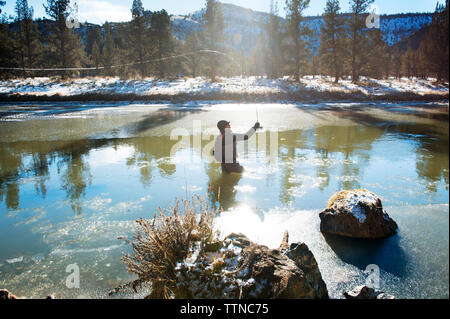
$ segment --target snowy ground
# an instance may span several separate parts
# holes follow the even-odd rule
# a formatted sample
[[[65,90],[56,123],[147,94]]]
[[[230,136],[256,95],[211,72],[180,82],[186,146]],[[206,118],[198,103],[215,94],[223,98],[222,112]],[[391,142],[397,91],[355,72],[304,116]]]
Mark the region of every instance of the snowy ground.
[[[213,83],[204,78],[185,78],[169,81],[148,78],[144,80],[122,80],[118,78],[105,78],[97,77],[93,78],[73,79],[63,81],[56,78],[43,77],[0,81],[0,94],[11,94],[35,96],[49,96],[58,94],[62,96],[71,96],[89,93],[106,94],[135,94],[143,96],[160,95],[175,96],[181,94],[205,95],[212,94],[276,94],[280,93],[291,94],[301,91],[341,93],[359,93],[365,95],[371,95],[380,96],[399,93],[411,93],[423,95],[433,94],[442,95],[449,95],[449,84],[436,84],[434,79],[411,79],[403,78],[399,80],[393,78],[381,80],[362,78],[359,84],[354,84],[348,79],[342,80],[336,85],[331,77],[319,77],[305,76],[300,83],[295,83],[286,78],[271,80],[266,78],[246,77],[219,78],[217,82]]]

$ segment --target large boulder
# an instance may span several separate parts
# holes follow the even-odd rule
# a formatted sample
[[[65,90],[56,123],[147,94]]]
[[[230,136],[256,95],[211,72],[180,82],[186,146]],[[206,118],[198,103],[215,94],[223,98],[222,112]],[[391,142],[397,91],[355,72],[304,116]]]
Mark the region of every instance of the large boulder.
[[[396,223],[383,209],[381,199],[373,193],[367,190],[362,189],[358,190],[342,191],[335,194],[330,198],[327,208],[319,214],[321,220],[320,229],[322,233],[334,234],[348,237],[374,239],[381,238],[385,238],[396,234],[398,227]]]
[[[289,259],[278,250],[259,245],[254,245],[244,249],[242,255],[242,262],[238,267],[244,271],[243,281],[247,282],[251,279],[251,282],[243,287],[242,294],[242,298],[246,299],[253,298],[261,298],[265,299],[272,298],[292,299],[297,298],[314,298],[315,294],[311,285],[307,282],[305,274],[298,267],[293,260]]]
[[[175,292],[176,298],[207,298],[256,299],[261,298],[270,299],[274,298],[293,299],[309,299],[328,298],[328,293],[313,255],[305,244],[292,244],[290,250],[276,249],[270,249],[265,246],[256,244],[250,241],[243,234],[231,234],[225,238],[220,249],[201,254],[194,253],[185,261],[177,265],[176,269],[178,281],[178,288]],[[193,255],[196,260],[192,260]]]
[[[11,300],[18,299],[18,297],[8,291],[9,290],[4,289],[0,289],[0,300]]]
[[[290,259],[294,260],[295,264],[304,272],[306,282],[312,287],[316,298],[328,298],[328,293],[326,285],[322,278],[317,262],[314,256],[306,244],[302,243],[292,243],[288,252],[287,255]]]
[[[344,292],[344,295],[346,299],[395,299],[395,297],[384,292],[365,286],[359,286],[352,290],[353,291]]]

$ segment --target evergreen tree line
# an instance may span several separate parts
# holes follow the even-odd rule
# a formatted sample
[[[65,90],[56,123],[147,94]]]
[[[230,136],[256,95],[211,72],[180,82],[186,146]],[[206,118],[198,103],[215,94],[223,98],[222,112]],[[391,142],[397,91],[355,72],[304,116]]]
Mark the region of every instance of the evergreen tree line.
[[[272,0],[268,17],[261,21],[261,30],[253,50],[249,53],[232,48],[229,44],[231,40],[224,32],[225,24],[220,3],[215,0],[207,0],[203,16],[203,26],[200,31],[189,34],[185,41],[176,40],[172,34],[170,16],[166,11],[150,12],[145,10],[141,0],[134,0],[131,8],[132,20],[127,23],[106,23],[102,26],[90,26],[84,42],[69,22],[73,10],[69,0],[47,0],[44,8],[49,19],[38,21],[33,19],[33,9],[26,0],[16,0],[14,23],[9,24],[5,16],[1,16],[0,27],[0,67],[16,68],[16,70],[0,70],[1,77],[54,75],[71,76],[119,76],[125,78],[143,78],[151,76],[161,78],[184,76],[206,76],[214,80],[218,76],[253,75],[274,78],[290,76],[297,81],[304,75],[331,75],[337,83],[342,78],[350,76],[355,83],[363,76],[382,78],[390,76],[401,77],[434,77],[439,81],[448,80],[449,41],[448,34],[449,0],[443,5],[438,4],[431,23],[425,31],[419,44],[410,41],[406,47],[398,45],[389,46],[383,41],[381,31],[376,28],[367,29],[366,22],[373,0],[350,0],[350,12],[342,13],[339,0],[326,0],[320,34],[316,34],[306,26],[304,13],[311,0],[285,0],[286,18],[281,20],[277,1]],[[314,48],[312,44],[320,36],[320,48]],[[85,68],[80,71],[73,68]],[[5,2],[0,1],[0,8]]]

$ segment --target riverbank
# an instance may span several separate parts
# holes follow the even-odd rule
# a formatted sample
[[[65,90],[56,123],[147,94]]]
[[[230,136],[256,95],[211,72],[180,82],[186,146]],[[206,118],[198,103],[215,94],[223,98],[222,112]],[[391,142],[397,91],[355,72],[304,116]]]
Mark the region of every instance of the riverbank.
[[[201,101],[271,102],[280,101],[298,102],[351,101],[357,102],[376,101],[400,102],[405,101],[441,101],[448,102],[449,90],[448,83],[437,83],[432,79],[406,79],[408,78],[379,80],[362,77],[359,84],[353,84],[349,78],[335,84],[332,78],[323,76],[306,76],[298,83],[294,82],[288,78],[273,79],[250,77],[219,78],[215,83],[203,78],[183,78],[171,80],[160,80],[149,78],[142,80],[123,80],[119,78],[101,78],[103,77],[64,80],[48,77],[32,78],[0,81],[0,102],[54,102],[77,101],[83,102],[96,101],[118,102],[123,101],[166,101],[170,102]]]

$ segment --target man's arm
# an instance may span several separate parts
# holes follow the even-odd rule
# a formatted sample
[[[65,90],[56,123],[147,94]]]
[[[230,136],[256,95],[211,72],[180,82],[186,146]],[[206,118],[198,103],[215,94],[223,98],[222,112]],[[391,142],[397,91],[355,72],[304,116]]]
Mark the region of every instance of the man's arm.
[[[257,122],[254,127],[251,128],[247,133],[243,134],[232,134],[236,137],[236,141],[245,141],[251,138],[255,133],[257,129],[261,127],[259,123],[260,122]]]
[[[252,137],[255,133],[257,131],[253,128],[251,128],[247,133],[243,134],[234,134],[233,132],[233,136],[235,136],[237,142],[241,141],[245,141]]]

